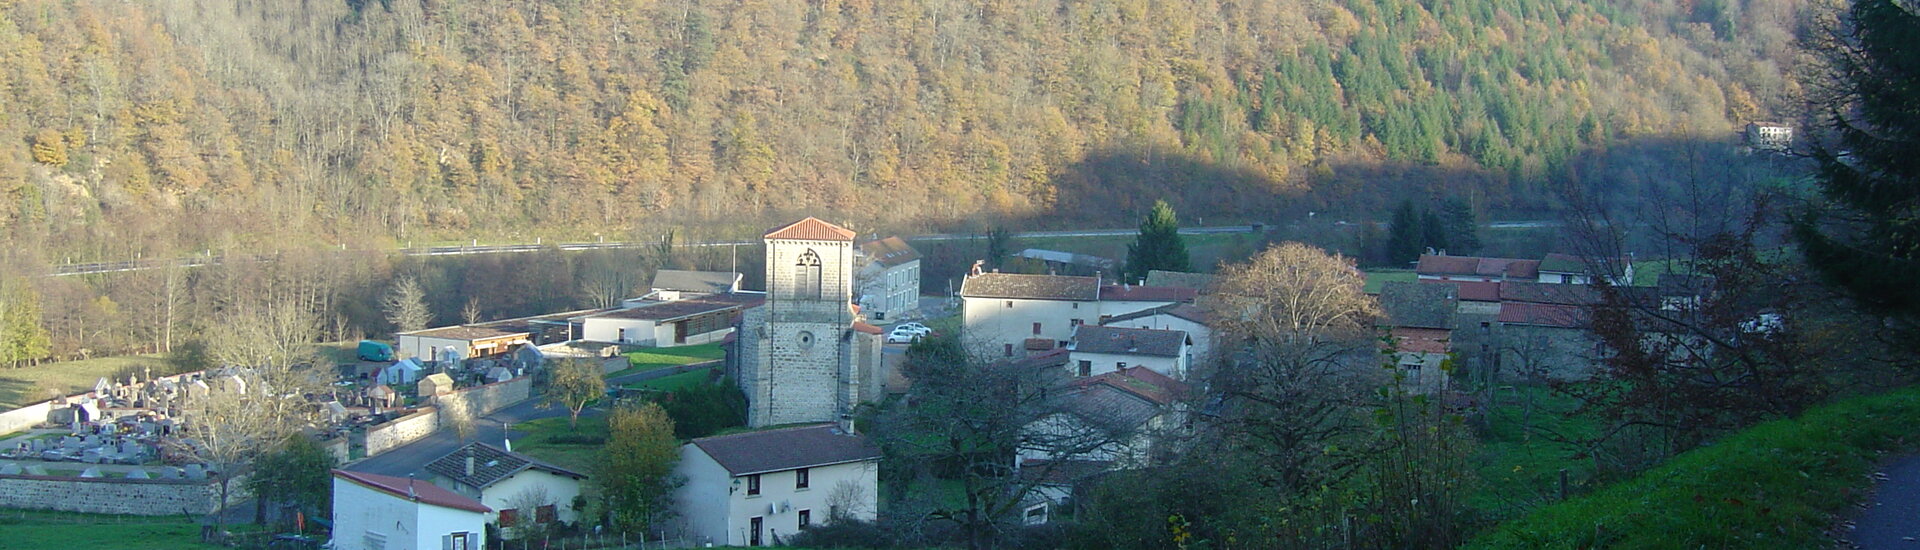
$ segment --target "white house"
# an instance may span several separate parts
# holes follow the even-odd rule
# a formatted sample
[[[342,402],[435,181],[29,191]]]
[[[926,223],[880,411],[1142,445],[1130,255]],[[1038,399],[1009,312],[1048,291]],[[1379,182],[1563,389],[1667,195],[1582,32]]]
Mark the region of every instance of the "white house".
[[[544,523],[579,521],[581,512],[573,508],[574,498],[580,494],[586,475],[488,444],[475,441],[425,465],[434,485],[476,500],[495,511],[486,514],[486,521],[504,527],[519,525],[523,522]]]
[[[1191,341],[1184,331],[1083,325],[1077,328],[1068,346],[1070,357],[1069,368],[1073,369],[1073,376],[1092,376],[1123,370],[1132,367],[1145,367],[1173,379],[1186,379],[1192,359]]]
[[[839,519],[872,520],[877,514],[879,449],[865,437],[849,433],[832,424],[818,424],[696,439],[682,447],[676,473],[686,481],[676,490],[675,503],[696,545],[759,546],[775,544],[807,527]]]
[[[507,354],[517,346],[532,343],[532,333],[524,331],[513,331],[476,325],[433,328],[396,334],[397,345],[396,350],[403,357],[417,358],[423,361],[458,361],[470,358]]]
[[[856,294],[863,313],[876,321],[898,321],[917,314],[920,294],[920,254],[898,236],[868,242],[859,246],[856,262],[861,264],[856,274]]]
[[[1607,271],[1605,277],[1609,284],[1617,286],[1630,285],[1633,278],[1633,265],[1630,258],[1596,258],[1589,261],[1576,256],[1549,252],[1540,263],[1538,269],[1539,283],[1583,285],[1593,284],[1596,278],[1594,268]]]
[[[490,510],[478,501],[419,480],[334,469],[332,482],[333,538],[331,549],[340,550],[478,550],[485,548],[485,519]]]
[[[1014,467],[1037,484],[1031,493],[1023,496],[1023,520],[1030,524],[1047,522],[1054,508],[1072,494],[1072,486],[1101,472],[1150,466],[1172,440],[1167,438],[1185,427],[1185,411],[1181,401],[1191,393],[1188,385],[1145,368],[1131,367],[1123,370],[1070,381],[1061,392],[1048,401],[1054,411],[1022,429]]]
[[[645,297],[627,301],[634,302],[645,300],[672,301],[718,294],[738,293],[742,275],[736,272],[716,272],[661,269],[657,271],[650,287],[650,291]]]
[[[1100,317],[1099,302],[1100,278],[1093,277],[992,273],[981,273],[965,278],[960,291],[963,302],[963,321],[965,337],[972,344],[985,346],[1010,357],[1033,351],[1045,351],[1064,344],[1078,325],[1097,323]]]
[[[1191,356],[1198,361],[1208,357],[1212,350],[1212,329],[1207,325],[1212,315],[1204,308],[1192,304],[1180,303],[1152,308],[1131,313],[1108,317],[1101,325],[1109,327],[1169,330],[1185,332],[1192,342]]]
[[[626,308],[594,313],[576,319],[582,327],[581,340],[663,347],[701,344],[720,341],[733,331],[733,318],[744,309],[764,301],[766,295],[757,293],[714,294],[671,301],[644,300],[627,302]]]

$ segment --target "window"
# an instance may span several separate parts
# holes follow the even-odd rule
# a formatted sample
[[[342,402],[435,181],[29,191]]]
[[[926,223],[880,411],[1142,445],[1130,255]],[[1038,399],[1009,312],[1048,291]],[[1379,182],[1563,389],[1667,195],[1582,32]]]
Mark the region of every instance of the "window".
[[[811,525],[810,516],[810,510],[799,510],[797,516],[797,526],[801,529],[806,529]]]
[[[1079,309],[1081,304],[1077,302],[1073,302],[1075,303],[1072,303],[1072,309]]]
[[[1004,355],[1007,357],[1013,357],[1013,345],[1009,343],[1010,344],[1004,344]]]
[[[518,520],[518,509],[501,509],[498,514],[498,524],[502,526],[513,526]]]
[[[1084,320],[1075,318],[1077,319],[1070,319],[1070,327],[1078,327],[1084,325]]]
[[[463,532],[458,532],[447,535],[443,537],[443,546],[450,550],[472,550],[469,541],[469,533]]]
[[[549,524],[556,521],[556,509],[555,505],[543,505],[536,508],[535,522],[539,524]]]
[[[1123,371],[1127,368],[1127,363],[1123,361],[1118,361],[1120,362],[1116,362],[1116,370]]]
[[[1014,306],[1014,302],[1010,300],[1008,300],[1004,302],[1005,306],[1005,308],[1013,308]]]
[[[383,533],[371,532],[366,532],[363,536],[363,546],[371,550],[384,550],[386,546],[386,537]]]
[[[1078,363],[1078,376],[1085,377],[1091,375],[1091,360],[1080,360]]]
[[[795,489],[805,489],[809,487],[809,471],[806,467],[796,470]]]
[[[764,521],[763,517],[750,517],[750,523],[749,546],[761,546],[763,543],[762,534]]]
[[[761,476],[757,474],[746,476],[747,484],[747,495],[752,496],[761,494]]]
[[[1042,323],[1038,322],[1034,322],[1032,325],[1032,334],[1037,336],[1041,334],[1042,330]]]
[[[815,251],[808,248],[799,258],[795,267],[794,286],[794,297],[802,299],[822,299],[822,272],[821,259]]]

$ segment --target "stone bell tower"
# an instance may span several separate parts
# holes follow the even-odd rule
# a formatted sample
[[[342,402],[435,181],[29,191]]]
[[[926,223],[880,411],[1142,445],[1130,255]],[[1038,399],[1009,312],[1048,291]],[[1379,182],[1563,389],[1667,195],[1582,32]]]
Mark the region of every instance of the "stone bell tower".
[[[767,304],[748,312],[743,319],[739,350],[743,353],[741,385],[749,401],[748,425],[756,427],[791,423],[840,421],[859,402],[872,370],[856,359],[859,340],[853,328],[858,320],[851,306],[855,233],[847,229],[810,217],[765,234]]]

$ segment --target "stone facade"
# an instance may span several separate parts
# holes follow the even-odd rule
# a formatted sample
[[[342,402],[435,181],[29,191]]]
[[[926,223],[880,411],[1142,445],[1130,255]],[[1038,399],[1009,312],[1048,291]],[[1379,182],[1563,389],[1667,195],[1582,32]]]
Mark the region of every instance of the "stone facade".
[[[46,509],[86,513],[158,516],[184,513],[204,514],[217,509],[220,489],[218,481],[152,480],[113,478],[85,478],[60,476],[0,475],[0,508]],[[229,503],[241,502],[248,498],[243,477],[236,477],[229,487]]]
[[[531,377],[524,376],[507,381],[464,389],[435,397],[436,404],[449,409],[462,406],[473,417],[477,418],[522,401],[531,397]]]
[[[373,456],[394,448],[416,441],[433,433],[439,426],[437,409],[429,407],[403,417],[369,428],[366,432],[366,452],[368,456]]]
[[[860,338],[868,335],[852,330],[857,319],[851,307],[854,258],[853,239],[789,239],[776,232],[766,238],[768,302],[743,314],[743,334],[739,337],[740,383],[749,400],[748,424],[755,427],[804,422],[835,422],[850,414],[854,406],[878,397],[876,369],[877,361],[856,360],[879,355],[863,353],[869,343]]]

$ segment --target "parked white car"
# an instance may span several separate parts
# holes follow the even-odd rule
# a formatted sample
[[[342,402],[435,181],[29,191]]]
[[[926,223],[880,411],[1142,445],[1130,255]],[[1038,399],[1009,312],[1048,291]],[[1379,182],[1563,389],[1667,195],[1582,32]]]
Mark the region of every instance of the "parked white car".
[[[910,343],[918,341],[925,335],[910,329],[901,327],[897,327],[888,334],[886,341],[888,343]]]
[[[926,336],[932,334],[932,329],[924,325],[917,322],[910,322],[897,325],[892,328],[895,330],[910,330],[921,336]]]

